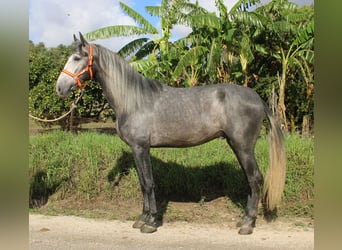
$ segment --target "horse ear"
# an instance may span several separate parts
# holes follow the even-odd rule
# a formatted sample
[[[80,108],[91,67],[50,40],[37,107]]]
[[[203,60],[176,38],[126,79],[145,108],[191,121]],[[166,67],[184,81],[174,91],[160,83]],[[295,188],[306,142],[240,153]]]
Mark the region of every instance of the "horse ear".
[[[88,43],[83,36],[81,32],[79,32],[80,39],[83,46],[87,46],[88,44]]]
[[[79,41],[75,34],[73,35],[74,41],[75,42]]]

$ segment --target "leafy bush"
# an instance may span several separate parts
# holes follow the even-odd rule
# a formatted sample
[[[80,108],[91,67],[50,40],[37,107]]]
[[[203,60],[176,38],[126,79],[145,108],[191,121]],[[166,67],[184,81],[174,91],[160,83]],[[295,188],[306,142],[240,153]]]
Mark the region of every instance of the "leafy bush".
[[[36,86],[30,90],[29,95],[29,112],[34,116],[38,117],[42,119],[54,119],[60,116],[70,110],[71,105],[74,95],[68,98],[62,99],[57,95],[55,89],[55,85],[51,84],[48,84],[41,82]],[[68,123],[68,119],[64,119],[57,122],[55,122],[65,128]],[[52,123],[48,123],[36,121],[42,126],[48,126]]]

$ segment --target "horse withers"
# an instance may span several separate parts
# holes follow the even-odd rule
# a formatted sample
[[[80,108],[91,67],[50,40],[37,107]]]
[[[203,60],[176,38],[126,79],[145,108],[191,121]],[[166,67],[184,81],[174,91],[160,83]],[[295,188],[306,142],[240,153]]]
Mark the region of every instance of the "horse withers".
[[[217,84],[187,88],[173,88],[157,81],[146,78],[137,72],[124,60],[115,53],[99,45],[88,43],[80,32],[80,40],[74,36],[74,49],[57,81],[56,90],[60,96],[66,97],[74,90],[83,88],[84,82],[90,79],[100,83],[108,102],[116,114],[116,129],[120,138],[130,146],[132,150],[143,195],[143,209],[139,220],[134,223],[133,227],[138,228],[144,233],[151,233],[157,231],[157,210],[150,156],[150,147],[186,147],[198,145],[219,137],[224,138],[233,150],[247,178],[250,190],[244,215],[241,223],[240,234],[251,234],[256,221],[261,189],[263,189],[263,196],[266,206],[269,210],[275,210],[281,199],[285,183],[286,159],[282,133],[277,120],[256,92],[249,88],[232,84]],[[254,152],[255,147],[265,115],[270,123],[270,161],[263,188],[263,177],[258,167]]]

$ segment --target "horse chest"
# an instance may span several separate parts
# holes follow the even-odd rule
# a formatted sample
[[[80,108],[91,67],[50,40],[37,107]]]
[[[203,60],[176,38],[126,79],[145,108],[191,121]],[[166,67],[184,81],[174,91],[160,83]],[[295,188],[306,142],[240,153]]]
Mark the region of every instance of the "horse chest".
[[[149,127],[150,127],[148,121],[147,116],[141,115],[133,115],[129,116],[123,115],[124,116],[120,116],[117,118],[116,127],[117,133],[122,140],[128,144],[131,145],[137,142],[146,143],[149,139],[150,130]]]

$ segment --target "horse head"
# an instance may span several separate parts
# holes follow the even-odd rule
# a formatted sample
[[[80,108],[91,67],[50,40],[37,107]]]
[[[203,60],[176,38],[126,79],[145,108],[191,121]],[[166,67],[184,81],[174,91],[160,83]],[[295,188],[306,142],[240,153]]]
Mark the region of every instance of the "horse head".
[[[80,32],[80,41],[74,34],[74,47],[72,55],[68,59],[64,67],[57,80],[56,86],[56,90],[59,96],[64,97],[69,96],[72,91],[76,89],[83,89],[83,83],[88,80],[92,80],[93,76],[93,72],[92,65],[93,61],[92,46],[86,41]]]

